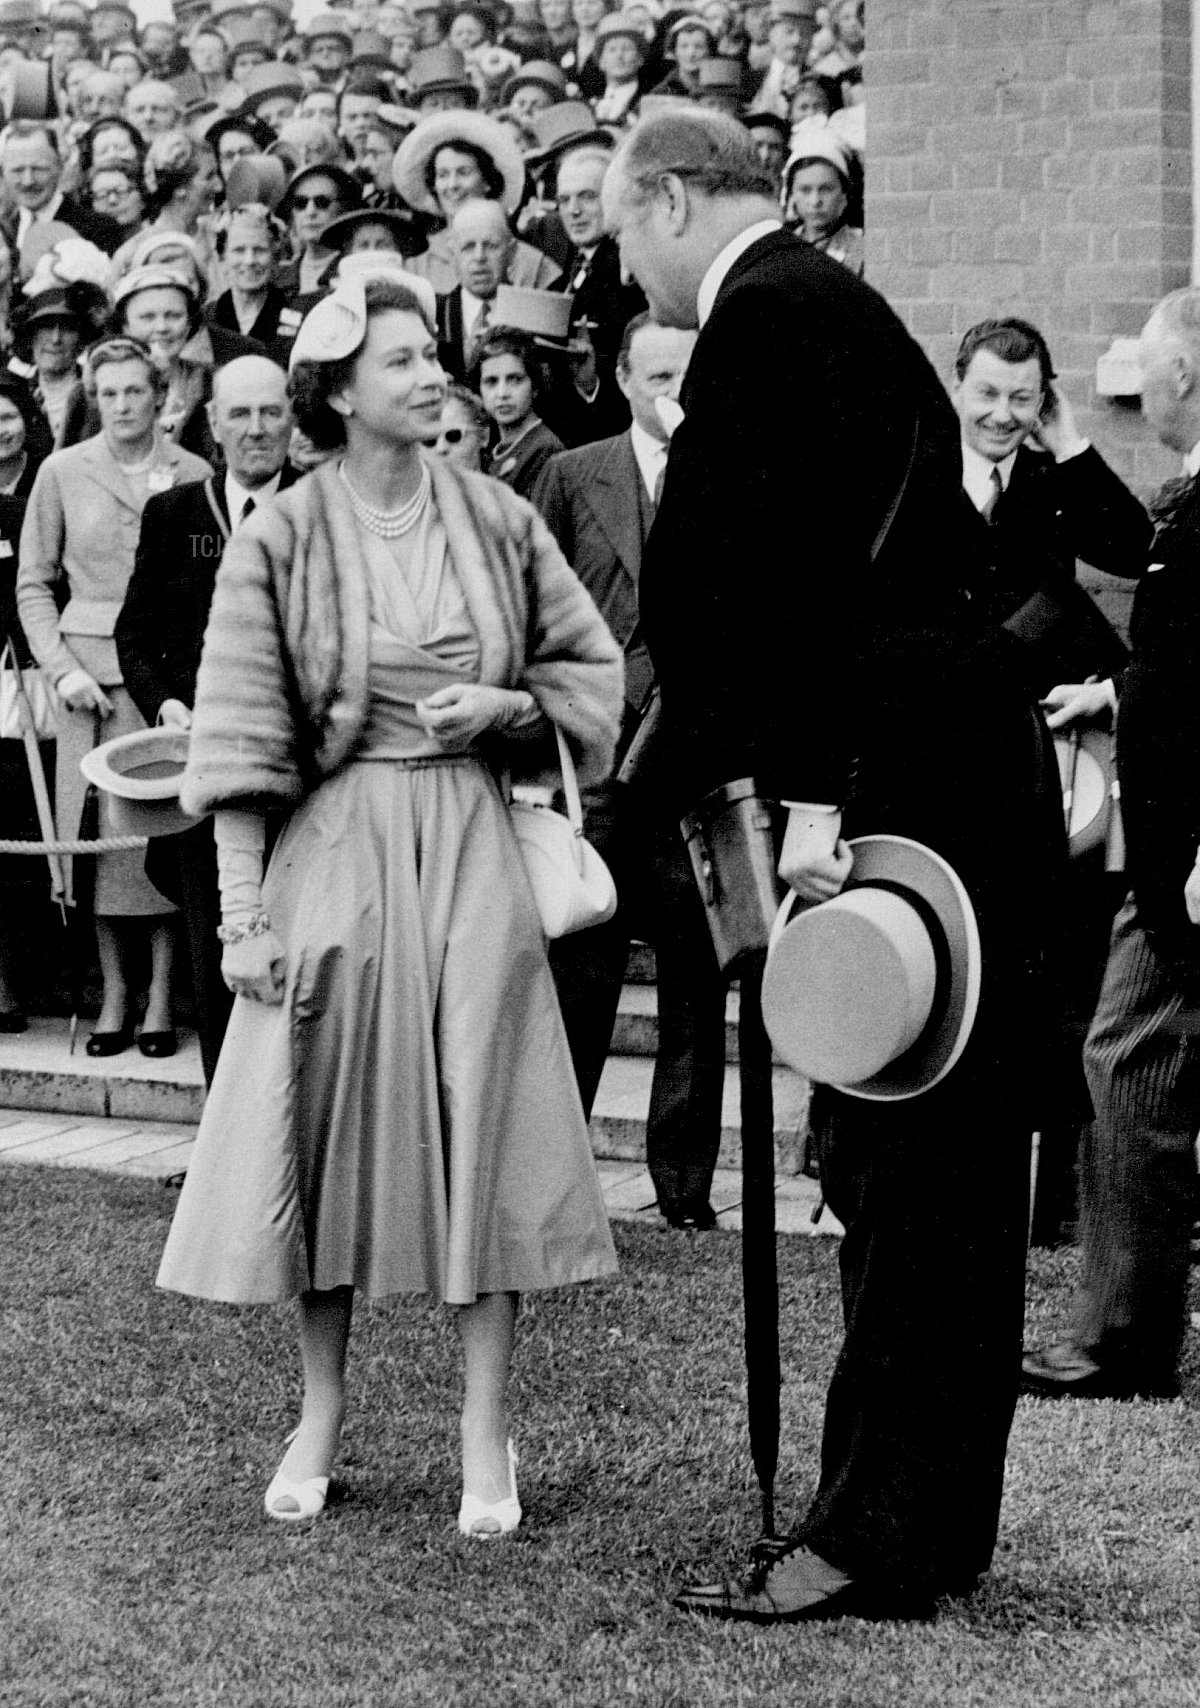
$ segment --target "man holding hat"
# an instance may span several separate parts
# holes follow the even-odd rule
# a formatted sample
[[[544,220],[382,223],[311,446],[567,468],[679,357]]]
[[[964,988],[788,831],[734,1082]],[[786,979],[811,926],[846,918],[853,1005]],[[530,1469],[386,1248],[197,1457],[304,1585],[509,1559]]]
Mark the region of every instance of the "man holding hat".
[[[773,189],[744,130],[719,114],[683,109],[642,121],[620,149],[604,185],[606,220],[660,323],[699,329],[639,583],[639,607],[663,708],[653,747],[678,809],[705,819],[741,780],[781,813],[778,876],[807,905],[835,898],[860,864],[847,839],[873,834],[954,880],[964,949],[920,900],[931,985],[939,1004],[983,978],[977,1017],[935,1071],[923,1030],[878,1094],[850,1081],[819,1088],[814,1105],[824,1191],[846,1232],[841,1255],[846,1335],[828,1395],[818,1491],[798,1530],[742,1578],[683,1590],[677,1605],[708,1616],[772,1623],[868,1612],[905,1617],[930,1610],[937,1595],[965,1593],[988,1566],[995,1545],[1008,1430],[1014,1412],[1022,1317],[1031,1104],[1043,874],[1062,850],[1058,788],[1044,728],[998,634],[973,620],[963,581],[979,571],[977,523],[962,497],[957,422],[937,376],[881,296],[780,227]],[[821,492],[823,501],[802,538],[792,524],[795,491]],[[941,1039],[946,1014],[936,1005],[929,1022]]]
[[[113,636],[124,682],[147,723],[189,728],[203,638],[217,572],[226,542],[250,513],[296,479],[286,462],[293,421],[284,371],[266,357],[239,356],[216,374],[207,416],[224,463],[220,474],[152,496],[143,512],[134,569]],[[203,1067],[210,1084],[233,999],[221,979],[220,909],[211,821],[204,821],[189,832],[152,843],[147,865],[154,882],[181,905],[187,929]]]
[[[6,233],[19,251],[35,226],[53,222],[68,228],[111,255],[119,245],[123,234],[113,219],[94,212],[59,189],[63,166],[54,129],[50,124],[32,120],[17,120],[7,125],[0,140],[0,175],[15,213],[6,220]]]

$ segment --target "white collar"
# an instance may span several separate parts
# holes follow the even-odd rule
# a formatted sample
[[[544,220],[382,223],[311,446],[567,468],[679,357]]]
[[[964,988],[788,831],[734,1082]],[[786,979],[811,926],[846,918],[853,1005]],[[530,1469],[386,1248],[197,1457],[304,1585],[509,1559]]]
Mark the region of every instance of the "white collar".
[[[282,473],[282,470],[261,486],[253,489],[245,488],[227,469],[224,479],[224,491],[227,509],[231,527],[236,528],[240,523],[245,504],[248,499],[253,499],[256,506],[264,499],[273,496],[278,488]]]
[[[656,438],[637,422],[633,420],[630,427],[631,444],[641,477],[649,495],[653,498],[658,475],[664,463],[669,450],[667,442]]]
[[[464,286],[461,287],[464,330],[470,333],[474,328],[485,303],[489,311],[494,311],[495,304],[493,299],[479,299]]]
[[[763,219],[746,228],[720,251],[704,275],[697,293],[697,309],[698,325],[702,328],[711,314],[717,295],[729,272],[744,253],[759,240],[781,229],[783,223],[776,219]]]
[[[998,464],[983,456],[963,440],[961,443],[964,487],[977,509],[983,509],[991,500],[994,495],[993,470],[999,471],[1002,490],[1007,490],[1017,454],[1016,449]]]
[[[1198,441],[1184,459],[1184,468],[1187,474],[1193,478],[1200,474],[1200,441]]]

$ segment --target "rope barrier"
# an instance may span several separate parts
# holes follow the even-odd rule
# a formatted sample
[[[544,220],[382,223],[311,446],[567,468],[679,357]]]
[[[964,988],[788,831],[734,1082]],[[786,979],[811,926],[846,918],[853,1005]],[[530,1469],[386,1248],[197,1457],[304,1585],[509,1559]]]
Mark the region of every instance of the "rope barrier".
[[[149,838],[144,836],[124,835],[91,840],[84,839],[44,841],[0,840],[0,854],[35,855],[45,856],[52,854],[75,855],[87,855],[147,848]]]

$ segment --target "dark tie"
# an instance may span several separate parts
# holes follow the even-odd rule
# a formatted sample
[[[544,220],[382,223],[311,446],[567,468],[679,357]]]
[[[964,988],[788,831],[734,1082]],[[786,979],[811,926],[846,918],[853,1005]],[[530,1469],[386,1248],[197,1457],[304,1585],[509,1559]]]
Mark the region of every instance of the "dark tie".
[[[247,498],[243,507],[239,520],[239,525],[247,519],[255,509],[255,501],[252,496]]]
[[[489,330],[491,317],[491,302],[484,300],[482,304],[473,328],[467,353],[467,362],[468,368],[474,360],[479,347]]]
[[[983,508],[981,513],[986,521],[991,522],[995,509],[1004,491],[1003,481],[998,467],[993,465],[990,475],[992,490]]]

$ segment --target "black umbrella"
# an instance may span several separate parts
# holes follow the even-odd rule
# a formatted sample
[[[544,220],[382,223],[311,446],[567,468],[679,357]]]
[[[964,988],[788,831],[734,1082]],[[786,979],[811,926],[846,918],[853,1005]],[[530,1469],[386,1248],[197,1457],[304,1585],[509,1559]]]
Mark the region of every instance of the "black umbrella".
[[[778,1290],[775,1232],[774,1126],[771,1045],[762,1020],[761,991],[764,957],[759,954],[742,962],[738,1032],[743,1186],[743,1226],[742,1259],[748,1422],[752,1457],[762,1496],[762,1534],[757,1549],[772,1551],[780,1544],[775,1531],[774,1486],[778,1457],[781,1382],[778,1322]]]

